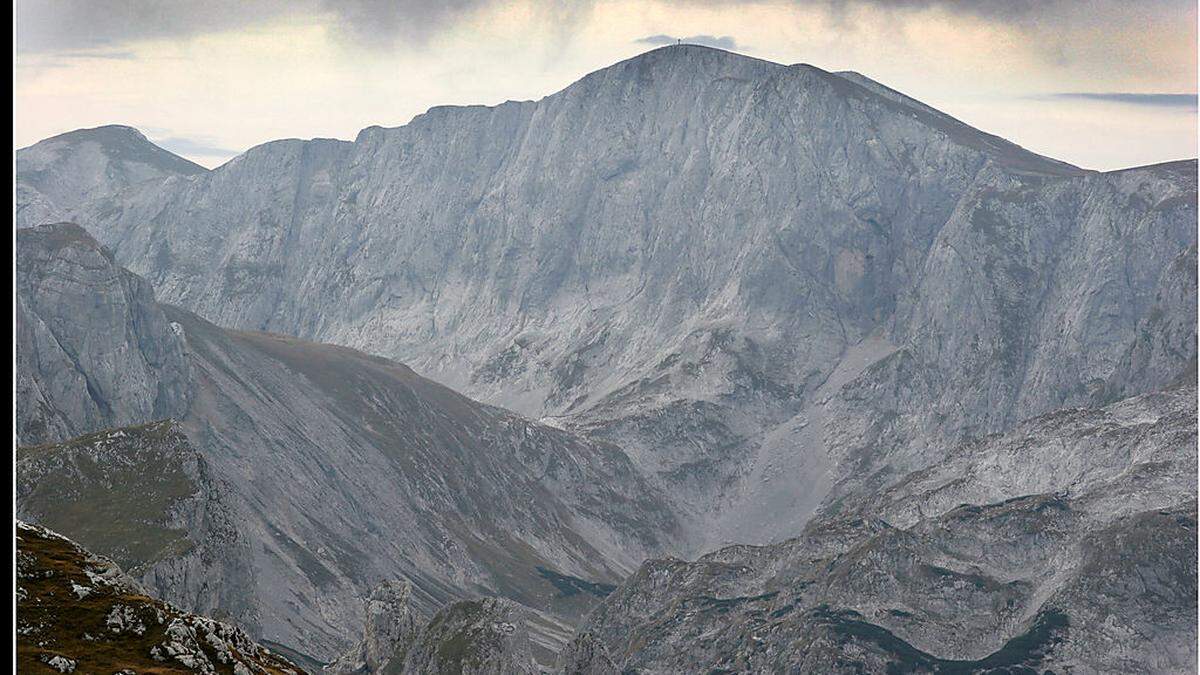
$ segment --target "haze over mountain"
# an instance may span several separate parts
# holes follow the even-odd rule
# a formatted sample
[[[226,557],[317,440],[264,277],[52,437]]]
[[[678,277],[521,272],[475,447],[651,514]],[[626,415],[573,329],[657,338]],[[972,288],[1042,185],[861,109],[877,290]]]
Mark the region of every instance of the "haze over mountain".
[[[597,669],[772,668],[787,663],[842,669],[846,630],[870,652],[869,669],[897,657],[924,667],[987,659],[1013,638],[1037,643],[1004,667],[1062,664],[1091,668],[1124,633],[1074,634],[1052,650],[1051,629],[1090,623],[1111,602],[1134,635],[1155,621],[1120,588],[1090,606],[1082,590],[1100,573],[1129,580],[1145,562],[1162,581],[1163,643],[1124,656],[1130,668],[1194,663],[1193,572],[1138,557],[1132,567],[1095,554],[1093,546],[1124,546],[1139,528],[1163,529],[1163,557],[1195,549],[1195,483],[1167,477],[1195,475],[1195,389],[1177,388],[1196,374],[1196,161],[1098,173],[1028,152],[860,75],[772,63],[687,44],[658,49],[591,74],[544,100],[433,109],[401,128],[368,127],[354,140],[280,140],[254,148],[210,172],[151,162],[162,151],[129,131],[86,130],[70,145],[51,139],[17,152],[19,226],[66,218],[87,230],[58,225],[18,232],[30,262],[18,276],[18,423],[24,441],[59,440],[101,428],[175,417],[190,448],[220,476],[250,554],[239,563],[256,594],[238,617],[264,636],[327,658],[359,636],[358,600],[376,583],[403,574],[434,604],[484,589],[570,620],[584,610],[548,599],[547,583],[614,582],[648,555],[698,556],[728,544],[772,544],[717,552],[694,564],[650,562],[587,620],[564,662]],[[74,171],[76,154],[103,155],[119,135],[125,165],[175,167],[136,181]],[[894,587],[832,574],[864,555],[881,574],[904,578],[905,607],[883,606]],[[816,625],[834,632],[799,646],[784,641]],[[1001,624],[966,624],[986,608],[1003,608]],[[1115,424],[1140,450],[1102,440]],[[1119,488],[1131,501],[1116,506],[1097,495]],[[775,611],[776,637],[752,634]],[[1034,539],[1006,545],[1017,522]],[[906,578],[915,564],[947,573]],[[710,560],[729,561],[712,582]],[[938,486],[903,492],[934,475]],[[757,635],[767,652],[743,650]],[[1061,429],[1059,414],[1084,418]]]

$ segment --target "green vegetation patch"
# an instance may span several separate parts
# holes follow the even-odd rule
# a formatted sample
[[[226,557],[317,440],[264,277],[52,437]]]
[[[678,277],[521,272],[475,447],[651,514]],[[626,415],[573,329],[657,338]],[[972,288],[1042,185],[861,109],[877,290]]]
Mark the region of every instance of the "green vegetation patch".
[[[180,502],[196,495],[198,488],[185,466],[192,451],[182,433],[170,421],[95,433],[59,444],[17,450],[18,508],[26,516],[81,543],[90,550],[110,558],[132,574],[160,560],[184,554],[193,546],[186,530],[170,527],[172,512]]]

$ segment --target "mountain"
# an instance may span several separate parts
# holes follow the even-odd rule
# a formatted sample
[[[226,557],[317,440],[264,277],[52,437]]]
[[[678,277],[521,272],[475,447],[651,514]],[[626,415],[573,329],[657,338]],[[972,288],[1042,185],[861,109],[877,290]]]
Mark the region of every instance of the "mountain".
[[[1190,381],[1183,387],[1127,399],[1101,409],[1067,409],[1027,421],[1009,433],[976,440],[946,452],[946,461],[907,476],[881,492],[837,503],[809,523],[801,537],[765,547],[733,546],[689,562],[673,559],[649,561],[594,612],[563,655],[565,672],[1190,672],[1196,668],[1197,596],[1196,387]]]
[[[1017,422],[1064,406],[1095,405],[1162,387],[1195,364],[1195,283],[1188,275],[1196,244],[1196,162],[1190,161],[1100,174],[1036,155],[854,73],[835,74],[807,65],[784,65],[684,44],[657,49],[599,71],[540,101],[432,109],[401,128],[365,128],[355,140],[283,140],[258,146],[211,172],[144,183],[63,209],[153,285],[160,297],[220,325],[340,344],[409,363],[421,374],[478,398],[621,446],[682,517],[688,554],[732,542],[765,543],[793,536],[866,455],[883,482],[921,467],[927,448],[1011,428]]]
[[[889,663],[914,671],[1189,670],[1195,662],[1195,500],[1197,175],[1195,160],[1096,173],[1032,153],[864,77],[679,44],[603,68],[543,100],[433,109],[400,128],[365,128],[355,140],[281,140],[255,147],[213,171],[156,177],[115,188],[94,176],[45,183],[18,150],[18,208],[80,223],[95,239],[63,224],[18,231],[18,425],[23,443],[57,442],[106,427],[164,421],[183,478],[152,487],[187,505],[154,516],[150,542],[94,536],[180,598],[198,598],[208,574],[244,591],[227,610],[253,633],[325,661],[382,663],[378,626],[359,607],[381,584],[409,580],[414,629],[448,604],[500,594],[523,619],[534,659],[558,651],[565,629],[597,605],[562,657],[566,670],[884,670]],[[98,473],[132,490],[118,463],[150,461],[136,443],[105,448],[19,451],[38,518],[87,507],[90,461],[116,458]],[[153,560],[191,513],[231,513],[238,539],[217,559],[192,549]],[[55,482],[82,486],[55,503]],[[220,541],[202,528],[188,541]]]
[[[661,497],[641,478],[621,449],[472,401],[387,359],[272,334],[224,330],[184,310],[158,304],[142,282],[115,264],[107,251],[76,226],[62,224],[17,230],[17,333],[35,338],[18,342],[18,352],[30,353],[32,345],[55,345],[54,358],[19,358],[17,426],[50,441],[77,431],[94,434],[17,450],[18,514],[56,527],[122,562],[169,601],[229,617],[257,637],[323,662],[344,650],[361,625],[360,600],[383,580],[408,579],[414,586],[414,608],[427,617],[449,600],[499,594],[547,613],[546,625],[557,635],[598,601],[599,594],[565,592],[562,587],[612,584],[634,569],[648,554],[675,549],[678,525]],[[156,400],[149,393],[174,392],[167,407],[144,405],[135,413],[150,417],[169,413],[173,420],[95,432],[123,421],[124,416],[70,417],[62,412],[93,406],[102,411],[125,410],[119,402]],[[23,391],[53,392],[54,414]],[[50,387],[69,368],[75,385]],[[70,425],[37,425],[36,419],[69,419]],[[42,302],[37,289],[54,289]],[[149,359],[147,353],[180,357]]]
[[[16,521],[16,664],[22,672],[66,673],[71,672],[237,673],[296,674],[305,672],[253,641],[242,631],[229,625],[189,613],[149,596],[112,561],[95,556],[68,539],[46,529]]]
[[[176,176],[193,176],[208,172],[205,168],[156,146],[137,130],[128,126],[110,125],[89,129],[82,129],[54,136],[22,150],[17,161],[17,170],[22,177],[18,184],[17,227],[24,227],[63,220],[63,215],[93,199],[112,197],[123,189],[149,181],[160,182]]]

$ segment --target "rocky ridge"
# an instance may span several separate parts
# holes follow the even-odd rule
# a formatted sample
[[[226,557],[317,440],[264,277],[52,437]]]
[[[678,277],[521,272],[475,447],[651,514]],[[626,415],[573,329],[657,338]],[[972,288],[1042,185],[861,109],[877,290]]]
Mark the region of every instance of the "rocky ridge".
[[[1180,388],[1128,399],[1102,409],[1068,409],[1029,421],[1009,433],[981,439],[947,452],[947,461],[909,475],[884,491],[836,503],[807,525],[800,538],[765,547],[734,546],[688,562],[673,559],[649,561],[591,615],[562,658],[565,672],[911,672],[1187,672],[1196,667],[1196,388],[1192,382]]]
[[[81,673],[111,672],[206,673],[298,675],[304,672],[283,658],[251,640],[243,631],[227,624],[185,612],[149,596],[112,561],[93,555],[69,540],[50,531],[18,520],[16,524],[16,599],[17,603],[16,662],[22,672]]]
[[[99,429],[125,426],[180,415],[187,405],[187,382],[190,376],[181,338],[154,301],[154,291],[145,281],[115,264],[112,255],[79,226],[64,223],[17,230],[16,311],[17,399],[21,404],[17,433],[18,444],[59,441]]]

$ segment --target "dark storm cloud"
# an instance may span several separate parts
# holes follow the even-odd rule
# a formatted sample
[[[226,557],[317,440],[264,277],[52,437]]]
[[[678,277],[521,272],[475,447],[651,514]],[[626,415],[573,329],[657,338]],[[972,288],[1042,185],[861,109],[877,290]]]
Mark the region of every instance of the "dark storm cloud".
[[[107,49],[136,40],[194,35],[254,24],[281,14],[288,4],[282,1],[237,2],[233,0],[211,0],[207,2],[165,2],[158,0],[16,0],[16,38],[18,51],[26,53],[56,52]]]
[[[17,0],[16,34],[19,52],[32,53],[100,49],[144,39],[183,38],[226,30],[249,28],[274,19],[293,17],[327,17],[336,33],[350,40],[373,43],[398,37],[416,38],[438,30],[487,4],[490,0],[442,0],[438,2],[415,0],[208,0],[204,2],[180,2],[173,0]]]
[[[217,31],[249,28],[283,17],[327,20],[334,35],[346,42],[367,47],[391,46],[400,42],[421,43],[430,36],[469,17],[480,10],[505,4],[505,0],[212,0],[201,2],[170,0],[17,0],[17,43],[19,52],[28,53],[108,49],[137,40],[159,38],[183,38]],[[1019,24],[1050,30],[1057,26],[1113,23],[1112,30],[1131,28],[1111,18],[1117,9],[1131,10],[1127,0],[793,0],[792,5],[826,9],[835,18],[852,19],[850,10],[916,11],[938,9],[1000,23]],[[534,12],[563,31],[571,32],[593,8],[594,0],[533,0]],[[1195,10],[1193,0],[1139,0],[1133,11],[1143,14]],[[753,4],[758,0],[670,0],[679,7],[734,7]],[[727,36],[698,35],[688,39],[713,39],[718,47]]]
[[[678,37],[662,34],[658,34],[640,38],[635,42],[658,46],[676,44],[678,40],[688,44],[702,45],[727,50],[736,50],[738,45],[735,39],[731,36],[696,35],[687,37]]]
[[[419,42],[484,8],[502,4],[501,0],[260,0],[207,0],[203,2],[185,2],[174,0],[17,0],[16,33],[19,53],[40,53],[104,49],[139,40],[163,38],[185,38],[219,31],[251,28],[279,18],[299,18],[325,21],[334,34],[345,42],[367,46],[389,46],[398,41]],[[540,1],[534,2],[540,15],[563,28],[571,25],[590,9],[592,0]]]
[[[1085,100],[1129,104],[1133,105],[1192,110],[1197,110],[1197,94],[1102,92],[1065,92],[1049,95],[1053,99]]]

